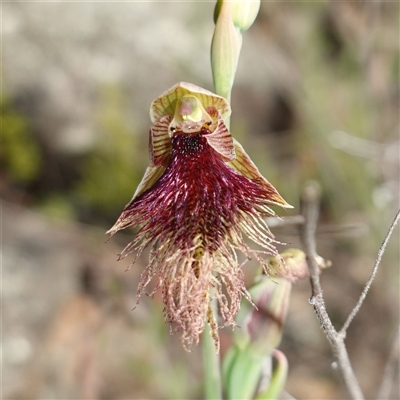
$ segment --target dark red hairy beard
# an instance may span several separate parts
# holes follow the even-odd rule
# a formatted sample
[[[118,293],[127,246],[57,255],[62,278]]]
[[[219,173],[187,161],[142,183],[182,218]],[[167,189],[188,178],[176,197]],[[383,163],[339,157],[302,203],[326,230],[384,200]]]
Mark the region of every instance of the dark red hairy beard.
[[[261,263],[265,262],[258,251],[252,250],[244,243],[243,233],[263,248],[267,254],[277,254],[272,236],[263,218],[273,213],[268,206],[275,191],[271,190],[237,172],[224,162],[221,156],[207,142],[208,130],[203,128],[200,132],[192,134],[176,132],[171,139],[172,149],[167,167],[164,173],[154,185],[133,199],[124,209],[119,219],[120,229],[141,226],[133,241],[121,252],[123,257],[135,251],[139,255],[145,247],[151,246],[149,264],[142,274],[137,295],[138,300],[152,277],[159,276],[155,291],[161,288],[164,305],[165,320],[183,331],[184,346],[188,346],[197,341],[207,319],[212,328],[213,336],[218,347],[217,329],[209,303],[211,298],[217,299],[224,325],[233,324],[243,295],[251,301],[244,284],[242,269],[236,258],[235,249],[241,250],[248,258],[255,256]]]
[[[172,240],[176,249],[186,249],[193,246],[193,239],[197,236],[203,248],[207,251],[213,252],[219,248],[222,242],[230,239],[236,242],[236,233],[244,217],[250,215],[267,215],[271,213],[262,208],[271,198],[273,192],[237,172],[225,163],[220,156],[207,142],[206,135],[210,133],[207,129],[202,129],[199,133],[191,134],[176,132],[172,138],[172,150],[168,166],[162,177],[150,188],[136,198],[125,207],[122,214],[128,217],[130,227],[144,224],[138,234],[152,240]],[[232,228],[236,232],[233,236]]]

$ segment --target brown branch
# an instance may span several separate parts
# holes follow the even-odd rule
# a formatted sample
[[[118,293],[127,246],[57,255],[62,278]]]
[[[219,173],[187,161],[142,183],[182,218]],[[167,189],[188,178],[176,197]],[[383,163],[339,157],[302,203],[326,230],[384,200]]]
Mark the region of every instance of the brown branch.
[[[302,196],[302,211],[305,221],[304,225],[300,227],[300,237],[307,261],[310,273],[310,279],[312,295],[310,299],[310,304],[312,304],[322,328],[330,344],[336,359],[346,387],[352,399],[357,400],[363,400],[364,398],[359,385],[352,368],[344,341],[344,336],[336,331],[327,313],[319,277],[319,268],[315,258],[317,254],[316,249],[315,232],[319,211],[320,187],[316,182],[312,182],[305,187]]]

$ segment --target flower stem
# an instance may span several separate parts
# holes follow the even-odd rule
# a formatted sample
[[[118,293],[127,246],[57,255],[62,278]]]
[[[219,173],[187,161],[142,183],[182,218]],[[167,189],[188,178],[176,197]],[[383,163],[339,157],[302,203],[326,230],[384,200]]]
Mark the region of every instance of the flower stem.
[[[220,360],[219,356],[216,352],[215,343],[211,333],[211,328],[207,322],[204,331],[202,340],[204,367],[204,373],[205,391],[204,395],[206,400],[222,400],[222,390],[220,366]],[[215,305],[215,301],[213,300],[210,305],[211,307]]]

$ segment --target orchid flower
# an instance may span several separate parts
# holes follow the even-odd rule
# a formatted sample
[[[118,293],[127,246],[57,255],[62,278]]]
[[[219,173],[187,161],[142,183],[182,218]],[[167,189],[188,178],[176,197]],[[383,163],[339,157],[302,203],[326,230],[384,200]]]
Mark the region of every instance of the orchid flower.
[[[141,276],[137,294],[137,303],[149,282],[155,279],[156,285],[151,295],[161,289],[164,306],[164,317],[174,331],[182,331],[182,342],[188,350],[193,343],[197,343],[206,323],[210,325],[217,351],[219,347],[218,328],[235,324],[234,319],[243,296],[251,302],[250,296],[245,287],[242,266],[238,262],[236,251],[240,251],[248,258],[255,257],[267,271],[268,266],[263,257],[265,253],[277,255],[274,238],[265,221],[266,216],[276,215],[270,206],[277,205],[287,208],[291,207],[262,175],[241,146],[231,135],[224,121],[231,113],[230,106],[224,98],[190,83],[180,82],[164,93],[151,104],[150,115],[152,123],[149,138],[150,164],[132,199],[126,206],[115,224],[108,232],[112,235],[122,229],[140,227],[135,237],[120,254],[121,259],[134,252],[137,258],[145,248],[150,248],[149,262]],[[223,323],[219,326],[210,304],[211,299],[216,299]],[[253,251],[245,241],[245,236],[263,249]]]

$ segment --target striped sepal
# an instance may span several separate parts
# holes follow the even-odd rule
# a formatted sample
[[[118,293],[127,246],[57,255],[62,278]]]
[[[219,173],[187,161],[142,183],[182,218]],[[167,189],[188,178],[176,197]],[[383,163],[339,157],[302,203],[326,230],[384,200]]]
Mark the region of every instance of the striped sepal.
[[[261,174],[256,166],[252,161],[239,142],[235,139],[233,139],[236,156],[234,160],[227,162],[227,164],[240,173],[253,181],[266,188],[271,194],[271,198],[270,203],[276,204],[286,208],[294,208],[286,202],[280,195],[277,191]]]
[[[164,174],[166,167],[161,166],[159,167],[148,167],[145,172],[145,174],[135,192],[131,200],[125,207],[126,210],[132,202],[140,195],[153,186],[160,178]],[[118,220],[111,229],[105,233],[113,235],[118,231],[126,228],[130,226],[131,222],[125,215],[126,214],[122,213]]]
[[[157,122],[151,127],[149,135],[149,145],[150,157],[152,165],[157,166],[166,166],[172,149],[170,137],[168,130],[170,122],[171,122],[172,116],[164,116]]]
[[[206,110],[211,117],[213,121],[213,126],[215,123],[216,127],[213,133],[209,134],[205,136],[209,145],[215,150],[222,156],[224,161],[230,161],[235,159],[235,151],[233,139],[220,114],[218,110],[214,107],[208,107]]]

